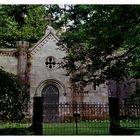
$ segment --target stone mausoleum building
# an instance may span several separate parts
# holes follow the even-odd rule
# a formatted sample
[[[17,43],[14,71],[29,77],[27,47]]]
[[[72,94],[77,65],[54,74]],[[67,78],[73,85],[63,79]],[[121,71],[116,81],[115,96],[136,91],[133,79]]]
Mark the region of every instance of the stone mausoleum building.
[[[46,30],[45,34],[33,47],[29,48],[29,43],[24,41],[18,41],[16,45],[17,45],[15,49],[0,49],[0,67],[4,70],[10,73],[17,75],[22,82],[29,87],[29,92],[31,99],[31,103],[33,103],[33,97],[38,96],[43,96],[44,100],[44,102],[49,103],[67,103],[72,102],[76,100],[78,102],[94,102],[99,103],[97,102],[107,103],[108,101],[108,92],[109,90],[107,85],[105,84],[99,85],[101,86],[96,86],[96,90],[92,85],[87,85],[89,86],[85,87],[82,93],[76,94],[72,88],[72,85],[70,81],[70,77],[66,75],[66,71],[60,66],[63,62],[63,58],[66,56],[66,52],[59,48],[61,47],[56,44],[59,40],[58,36],[56,35],[56,31],[50,26],[48,26]],[[127,86],[122,86],[122,89],[123,93],[126,87],[127,89]]]

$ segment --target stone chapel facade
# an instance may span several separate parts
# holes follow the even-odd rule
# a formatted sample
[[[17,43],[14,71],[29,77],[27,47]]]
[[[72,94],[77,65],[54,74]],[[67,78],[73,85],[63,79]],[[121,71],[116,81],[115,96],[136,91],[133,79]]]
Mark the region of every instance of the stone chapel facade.
[[[66,55],[66,52],[60,49],[57,45],[57,43],[59,40],[54,29],[50,26],[47,27],[45,35],[33,46],[34,47],[29,48],[29,44],[25,41],[21,41],[17,42],[17,49],[0,49],[0,67],[4,70],[8,72],[13,74],[18,75],[19,79],[25,84],[29,85],[29,89],[31,100],[31,104],[33,101],[33,97],[37,96],[41,96],[46,97],[47,103],[66,103],[71,102],[73,101],[75,97],[78,102],[94,102],[99,103],[97,102],[107,103],[108,101],[108,86],[105,84],[100,85],[99,88],[97,85],[96,89],[91,85],[89,85],[85,88],[83,93],[79,94],[76,94],[72,92],[72,86],[71,88],[70,78],[66,75],[66,71],[61,66],[62,61],[63,63],[63,59]]]
[[[68,76],[66,76],[66,71],[61,67],[60,67],[64,57],[66,56],[66,53],[59,48],[60,47],[55,44],[57,43],[59,39],[56,34],[55,30],[50,26],[49,25],[44,36],[31,48],[29,48],[29,46],[28,42],[23,41],[19,41],[17,44],[17,49],[0,49],[0,65],[2,69],[10,73],[12,73],[19,76],[22,81],[28,81],[30,86],[30,95],[31,97],[38,96],[42,96],[42,91],[44,87],[51,84],[57,87],[59,92],[59,102],[67,102],[71,101],[71,96],[70,80]],[[101,88],[96,87],[96,90],[91,86],[87,89],[86,90],[83,96],[84,96],[83,102],[107,102],[107,90],[104,84]],[[16,56],[16,54],[18,49],[18,56]]]

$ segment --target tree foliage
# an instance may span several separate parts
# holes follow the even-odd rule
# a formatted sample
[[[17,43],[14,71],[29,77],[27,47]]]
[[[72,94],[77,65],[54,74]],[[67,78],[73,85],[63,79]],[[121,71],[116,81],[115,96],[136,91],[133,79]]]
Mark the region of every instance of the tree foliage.
[[[64,21],[62,17],[64,17],[65,8],[59,5],[51,4],[49,5],[45,5],[48,10],[46,10],[46,15],[48,15],[50,13],[52,16],[52,21],[53,19],[52,26],[52,27],[58,30],[60,30],[60,27],[62,27],[64,23]]]
[[[65,43],[67,47],[65,48],[69,54],[65,59],[66,64],[65,66],[69,73],[75,73],[76,77],[81,77],[82,80],[85,80],[85,82],[95,82],[99,84],[104,82],[106,80],[111,79],[117,81],[122,81],[124,77],[132,76],[135,70],[134,66],[138,65],[140,53],[139,54],[140,40],[140,29],[139,31],[140,25],[140,6],[136,5],[75,5],[68,9],[66,16],[67,25],[67,32],[63,34],[60,43]],[[71,21],[71,24],[68,22]],[[78,81],[80,78],[77,78]],[[132,67],[134,68],[132,71]]]
[[[41,5],[1,5],[0,8],[0,47],[15,47],[15,42],[19,40],[23,40],[28,41],[31,43],[35,43],[44,35],[47,23],[45,20],[46,13],[45,6]]]
[[[59,22],[62,20],[60,20],[63,15],[63,11],[65,10],[58,5],[1,5],[0,8],[0,47],[2,48],[9,47],[7,48],[13,47],[11,48],[15,47],[15,42],[20,40],[29,41],[31,45],[32,44],[36,43],[45,33],[46,27],[47,29],[48,22],[47,18],[49,13],[51,13],[53,18],[53,22],[52,26],[56,29],[60,28],[63,24],[63,22]]]
[[[25,90],[20,84],[16,77],[12,74],[10,74],[6,72],[1,69],[0,70],[0,120],[6,121],[21,120],[25,117],[25,115],[27,112],[29,100],[29,95]]]

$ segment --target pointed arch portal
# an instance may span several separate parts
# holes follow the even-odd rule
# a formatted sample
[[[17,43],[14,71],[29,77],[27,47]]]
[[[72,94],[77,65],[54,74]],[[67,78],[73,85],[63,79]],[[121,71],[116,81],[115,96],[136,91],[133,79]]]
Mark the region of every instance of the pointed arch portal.
[[[35,97],[43,97],[43,122],[57,122],[59,118],[59,101],[60,101],[59,97],[63,95],[65,92],[66,94],[65,87],[61,82],[54,79],[48,79],[44,81],[39,84],[36,90]]]
[[[59,101],[59,90],[55,85],[51,84],[47,84],[43,89],[42,91],[43,103],[43,122],[57,122],[59,114],[59,107],[58,109]]]

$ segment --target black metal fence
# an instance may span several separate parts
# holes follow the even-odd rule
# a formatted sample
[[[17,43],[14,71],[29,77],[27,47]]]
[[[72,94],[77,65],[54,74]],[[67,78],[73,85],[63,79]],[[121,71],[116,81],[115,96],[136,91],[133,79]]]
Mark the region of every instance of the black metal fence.
[[[50,112],[43,116],[43,134],[46,135],[88,135],[105,134],[109,134],[109,111],[108,104],[103,104],[97,103],[99,104],[93,103],[61,103],[57,105],[52,104],[48,104],[48,107],[50,107]],[[44,111],[46,110],[44,109],[43,109]],[[55,111],[58,110],[58,112]],[[53,113],[55,112],[56,114]]]
[[[16,121],[18,120],[12,121],[5,121],[0,120],[0,135],[54,135],[110,135],[110,119],[109,104],[107,103],[70,103],[50,104],[46,104],[45,107],[49,107],[49,112],[46,112],[46,108],[44,108],[43,101],[40,97],[40,99],[36,98],[35,100],[33,112],[34,112],[34,117],[28,115],[24,120]],[[137,128],[138,130],[136,134],[140,134],[140,104],[135,102],[128,102],[124,101],[120,103],[119,108],[119,117],[120,127],[127,128]]]
[[[140,128],[140,104],[139,102],[129,101],[122,101],[120,104],[120,111],[119,111],[120,113],[119,118],[120,116],[120,123],[122,127],[135,128]]]
[[[47,113],[47,116],[43,115],[43,135],[108,135],[110,134],[109,127],[110,129],[109,109],[109,105],[105,103],[106,104],[100,103],[61,103],[57,105],[49,104],[47,105],[49,106],[51,111]],[[119,107],[120,113],[119,119],[121,128],[122,127],[131,128],[136,128],[140,129],[140,106],[138,103],[126,105],[126,102],[121,102]],[[58,110],[58,112],[54,112],[57,110]],[[55,111],[53,112],[54,109]]]

